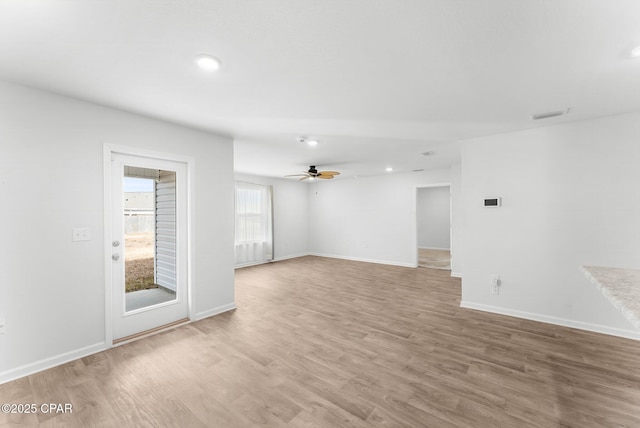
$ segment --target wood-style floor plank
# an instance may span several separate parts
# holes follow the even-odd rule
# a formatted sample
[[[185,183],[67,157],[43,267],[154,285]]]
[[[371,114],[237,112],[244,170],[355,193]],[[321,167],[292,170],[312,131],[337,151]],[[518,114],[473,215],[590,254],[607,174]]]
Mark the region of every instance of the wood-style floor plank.
[[[460,308],[460,282],[443,270],[397,267],[314,257],[306,257],[236,270],[236,310],[136,341],[0,386],[0,401],[8,403],[73,403],[73,414],[0,415],[0,426],[135,427],[468,427],[640,427],[640,342]]]

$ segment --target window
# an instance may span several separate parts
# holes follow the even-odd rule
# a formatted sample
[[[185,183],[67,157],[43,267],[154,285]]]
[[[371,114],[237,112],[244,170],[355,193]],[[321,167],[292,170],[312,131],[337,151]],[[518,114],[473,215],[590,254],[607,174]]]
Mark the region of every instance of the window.
[[[236,265],[256,263],[271,260],[273,255],[271,191],[272,187],[242,182],[236,182],[235,236],[236,252]]]
[[[265,240],[265,227],[263,219],[263,208],[262,203],[263,195],[261,189],[239,188],[236,191],[236,242],[240,243],[255,242],[261,242]]]

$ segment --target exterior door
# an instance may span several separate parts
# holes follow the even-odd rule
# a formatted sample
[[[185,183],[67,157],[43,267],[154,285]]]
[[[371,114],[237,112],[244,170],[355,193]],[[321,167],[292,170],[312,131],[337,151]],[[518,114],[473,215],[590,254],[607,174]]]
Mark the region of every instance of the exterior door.
[[[113,342],[169,324],[188,319],[187,278],[187,233],[188,229],[187,192],[187,165],[181,162],[115,153],[111,153],[111,223],[110,227],[112,332]]]

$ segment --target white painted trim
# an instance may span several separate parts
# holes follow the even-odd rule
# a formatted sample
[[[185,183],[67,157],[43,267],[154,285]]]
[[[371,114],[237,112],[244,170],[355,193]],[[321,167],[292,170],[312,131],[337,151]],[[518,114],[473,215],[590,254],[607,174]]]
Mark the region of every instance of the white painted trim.
[[[233,310],[237,308],[235,302],[233,302],[228,304],[220,306],[201,312],[197,313],[192,321],[197,321],[226,312]]]
[[[601,325],[583,322],[539,314],[476,303],[464,301],[461,300],[460,307],[470,309],[499,314],[540,322],[599,333],[636,340],[640,340],[640,332],[631,330],[613,328]]]
[[[196,159],[190,156],[186,162],[187,171],[187,216],[188,220],[187,225],[187,296],[188,316],[190,320],[194,320],[196,299],[195,284],[197,284],[195,279],[196,265],[195,237],[197,232],[196,225],[196,211],[195,213],[196,190],[195,169]]]
[[[457,278],[462,278],[462,273],[455,272],[451,272],[451,275],[449,276]]]
[[[399,262],[374,259],[344,256],[326,254],[320,253],[315,253],[313,252],[308,255],[322,257],[339,259],[348,260],[362,262],[396,266],[405,267],[416,268],[417,264]]]
[[[107,348],[112,346],[113,336],[112,297],[112,271],[111,267],[112,263],[111,256],[111,217],[112,209],[111,168],[112,146],[104,143],[103,150],[104,210],[103,216],[104,250],[105,295],[105,345]]]
[[[105,143],[105,148],[109,149],[111,153],[116,153],[126,155],[144,157],[154,159],[184,163],[189,165],[194,163],[194,158],[191,156],[184,155],[167,152],[163,152],[141,148],[128,146],[116,145]]]
[[[420,249],[435,250],[450,251],[450,248],[446,248],[432,247],[417,247]]]
[[[424,188],[443,187],[451,187],[451,182],[444,182],[440,183],[427,184],[419,185],[414,186],[417,188]]]
[[[453,205],[452,182],[444,182],[438,183],[420,185],[416,185],[414,189],[414,195],[412,203],[413,221],[412,227],[413,243],[413,248],[415,252],[415,264],[410,267],[417,267],[419,264],[419,258],[418,249],[423,247],[418,247],[418,230],[417,222],[418,224],[417,202],[419,189],[424,188],[428,188],[449,187],[449,215],[450,213],[449,221],[450,225],[449,230],[449,234],[450,248],[445,249],[451,251],[451,264],[453,264],[453,221]],[[439,248],[431,248],[425,247],[425,249],[441,249]]]
[[[101,342],[99,343],[68,352],[14,368],[0,373],[0,385],[41,371],[61,365],[71,361],[79,359],[105,350],[106,346],[105,342]]]

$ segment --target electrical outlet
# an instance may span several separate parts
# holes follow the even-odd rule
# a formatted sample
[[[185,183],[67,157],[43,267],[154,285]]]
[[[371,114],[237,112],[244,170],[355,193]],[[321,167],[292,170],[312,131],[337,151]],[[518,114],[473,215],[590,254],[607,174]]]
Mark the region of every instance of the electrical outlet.
[[[90,239],[90,229],[86,227],[82,228],[73,228],[72,235],[72,240],[73,242],[82,241],[89,241]]]
[[[500,276],[496,274],[492,274],[491,277],[491,293],[494,295],[499,295],[499,290],[501,285],[501,281]]]

